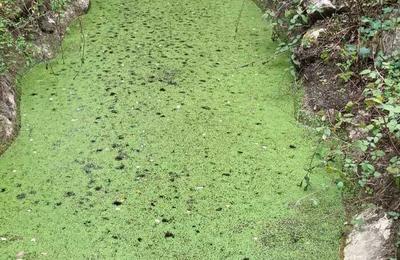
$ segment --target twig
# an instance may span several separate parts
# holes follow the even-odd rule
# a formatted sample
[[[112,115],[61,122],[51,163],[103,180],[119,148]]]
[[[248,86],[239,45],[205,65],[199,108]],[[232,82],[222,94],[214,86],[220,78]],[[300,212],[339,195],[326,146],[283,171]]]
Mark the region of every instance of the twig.
[[[389,128],[388,123],[385,117],[375,106],[374,109],[379,115],[382,119],[384,123],[384,126],[387,132],[387,135],[392,146],[392,147],[395,151],[397,155],[400,155],[400,151],[399,151],[395,142],[392,138]]]
[[[314,151],[309,163],[309,167],[304,170],[307,172],[303,179],[298,185],[299,187],[303,187],[303,183],[305,183],[304,187],[304,191],[307,191],[309,186],[311,185],[310,176],[312,172],[316,166],[313,166],[314,160],[316,156],[318,147],[320,146],[323,140],[321,137],[316,148]]]
[[[80,67],[73,79],[75,80],[77,76],[78,76],[82,69],[82,67],[85,61],[85,47],[86,45],[85,36],[82,23],[82,19],[79,17],[78,19],[80,28],[81,40],[81,60]]]
[[[80,32],[82,41],[82,48],[81,61],[82,65],[85,61],[85,51],[86,43],[85,36],[82,23],[82,19],[79,17]]]
[[[266,60],[261,62],[262,65],[265,65],[269,63],[275,59],[280,55],[283,53],[279,53],[272,56],[272,57]],[[237,69],[243,68],[247,67],[252,66],[257,63],[256,61],[252,61],[252,62],[245,64],[242,65],[236,68]]]
[[[236,40],[237,35],[239,27],[239,25],[242,15],[244,8],[245,0],[243,0],[242,3],[240,11],[236,21],[235,32],[235,34],[234,39]]]
[[[64,54],[64,50],[62,40],[62,33],[60,29],[60,16],[57,16],[57,24],[56,28],[59,42],[60,46],[61,56],[63,65],[64,64],[65,64]]]
[[[296,207],[298,207],[303,200],[313,195],[321,192],[321,190],[319,190],[308,194],[305,196],[304,196],[297,200],[295,204],[293,205]]]

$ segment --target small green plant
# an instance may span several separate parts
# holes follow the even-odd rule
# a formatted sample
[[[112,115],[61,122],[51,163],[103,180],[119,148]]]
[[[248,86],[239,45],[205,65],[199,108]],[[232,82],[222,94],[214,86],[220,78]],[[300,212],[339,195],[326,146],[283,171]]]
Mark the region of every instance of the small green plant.
[[[392,211],[390,211],[387,213],[389,217],[395,220],[396,220],[400,219],[400,213],[398,212]]]

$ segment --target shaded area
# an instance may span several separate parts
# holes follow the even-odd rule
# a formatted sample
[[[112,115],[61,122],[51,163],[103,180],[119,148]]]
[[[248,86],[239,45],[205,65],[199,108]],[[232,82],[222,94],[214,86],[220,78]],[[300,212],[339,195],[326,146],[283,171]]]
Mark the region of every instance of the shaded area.
[[[273,55],[275,47],[269,40],[270,30],[263,24],[256,6],[246,2],[238,34],[234,41],[235,23],[242,1],[140,1],[93,1],[91,13],[85,18],[86,44],[86,61],[80,66],[80,41],[79,26],[75,24],[65,42],[64,65],[61,57],[50,64],[56,75],[51,75],[44,65],[37,66],[20,81],[23,92],[21,108],[22,126],[21,135],[0,161],[1,176],[0,197],[4,202],[0,215],[0,254],[12,257],[22,252],[32,258],[47,256],[58,258],[115,258],[132,257],[148,259],[160,258],[307,259],[336,259],[343,213],[338,195],[328,179],[322,174],[313,175],[313,187],[307,194],[296,186],[305,174],[304,170],[311,156],[313,142],[294,120],[289,89],[290,80],[285,60],[275,60],[267,66],[240,66],[269,58]]]

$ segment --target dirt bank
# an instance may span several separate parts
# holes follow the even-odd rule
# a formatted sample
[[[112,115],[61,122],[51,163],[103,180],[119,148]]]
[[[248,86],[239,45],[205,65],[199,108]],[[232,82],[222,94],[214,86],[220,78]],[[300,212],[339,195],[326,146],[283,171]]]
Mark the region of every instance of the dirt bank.
[[[313,118],[319,119],[315,126],[329,133],[321,136],[333,143],[333,150],[324,157],[324,163],[330,172],[342,172],[343,185],[360,195],[349,203],[363,207],[366,201],[378,205],[372,222],[367,216],[364,221],[370,225],[370,234],[376,234],[376,247],[370,247],[368,239],[369,233],[353,231],[352,237],[364,238],[364,242],[353,238],[353,246],[350,237],[347,241],[351,249],[366,254],[358,258],[348,255],[344,259],[376,259],[396,255],[396,242],[398,238],[398,221],[393,221],[384,213],[388,211],[393,212],[400,211],[399,171],[398,161],[400,142],[400,136],[397,129],[400,107],[399,77],[391,75],[399,74],[400,26],[398,1],[358,1],[330,0],[290,1],[256,0],[257,4],[265,11],[275,25],[274,39],[284,42],[283,46],[290,50],[293,64],[304,89],[304,111]],[[384,108],[390,103],[396,110],[397,116]],[[376,228],[383,219],[389,224],[380,230]],[[390,69],[379,65],[380,62],[390,64]],[[376,250],[375,254],[365,251],[368,246],[370,250]],[[389,121],[393,124],[394,128],[387,126]],[[381,236],[380,232],[385,234],[389,231],[389,235]],[[381,91],[386,94],[373,94]],[[370,79],[364,75],[370,73]],[[344,250],[348,254],[352,250]],[[361,144],[367,145],[360,149]],[[363,213],[358,216],[369,215]],[[355,211],[348,214],[354,215]],[[382,121],[381,126],[377,122]]]
[[[27,68],[27,62],[42,62],[53,58],[58,51],[68,26],[74,19],[88,11],[90,2],[87,0],[74,0],[58,12],[53,12],[51,8],[51,1],[45,1],[46,5],[40,6],[34,1],[16,1],[0,5],[0,17],[6,21],[22,21],[22,26],[13,27],[10,22],[10,26],[5,28],[4,34],[8,34],[16,40],[25,42],[29,45],[23,53],[14,46],[1,49],[0,54],[4,62],[5,70],[0,73],[0,154],[4,151],[17,134],[19,127],[19,106],[20,92],[16,85],[17,75]],[[39,15],[35,15],[35,10],[40,10]]]

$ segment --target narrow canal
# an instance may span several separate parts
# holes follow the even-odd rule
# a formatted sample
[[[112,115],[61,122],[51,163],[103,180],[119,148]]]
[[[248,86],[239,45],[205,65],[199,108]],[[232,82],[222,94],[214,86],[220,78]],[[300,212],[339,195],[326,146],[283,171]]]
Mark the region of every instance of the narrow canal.
[[[261,18],[261,13],[251,1],[246,1],[236,37],[235,32],[237,18],[242,4],[242,0],[190,0],[152,1],[94,0],[89,14],[83,18],[85,47],[84,64],[80,64],[82,39],[78,22],[72,26],[64,42],[64,54],[49,64],[36,66],[20,79],[22,129],[16,141],[0,159],[0,238],[0,258],[11,259],[22,252],[26,259],[337,259],[343,213],[340,198],[329,176],[322,170],[317,170],[312,177],[313,187],[306,192],[296,186],[304,176],[315,144],[310,135],[293,118],[293,101],[290,92],[291,78],[286,69],[290,66],[284,57],[262,64],[273,56],[276,46],[270,39],[270,28]]]

